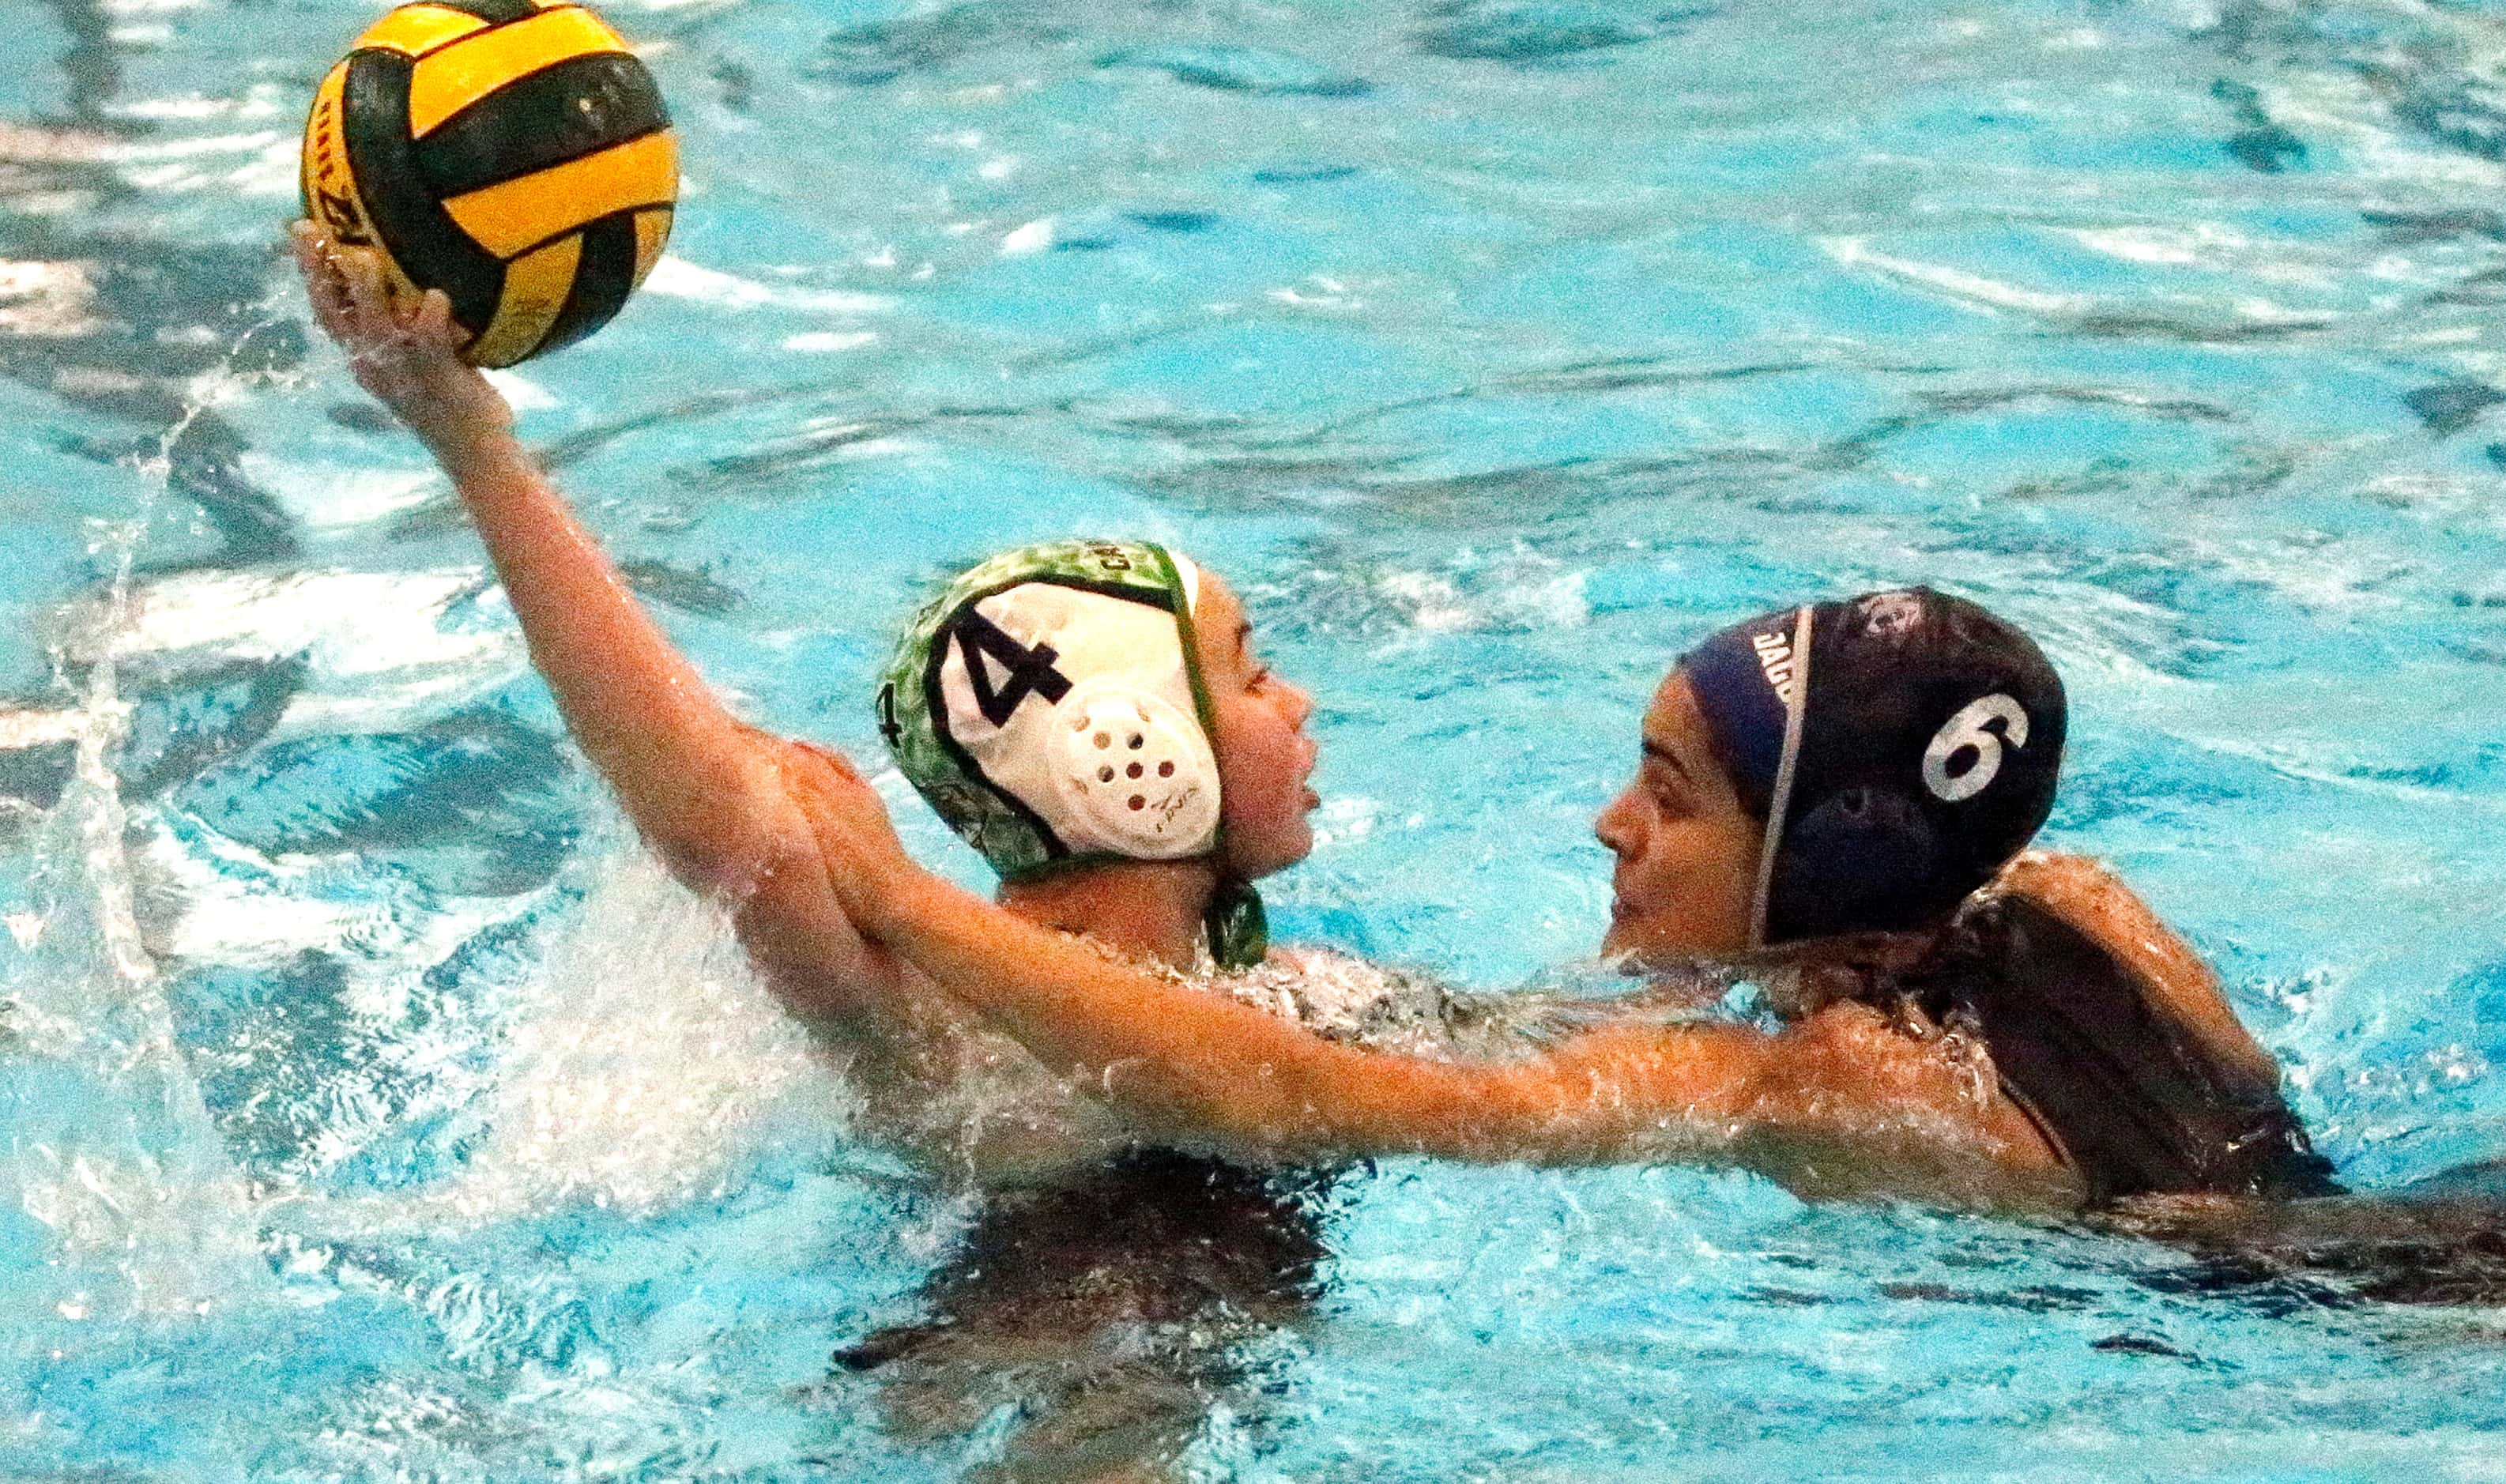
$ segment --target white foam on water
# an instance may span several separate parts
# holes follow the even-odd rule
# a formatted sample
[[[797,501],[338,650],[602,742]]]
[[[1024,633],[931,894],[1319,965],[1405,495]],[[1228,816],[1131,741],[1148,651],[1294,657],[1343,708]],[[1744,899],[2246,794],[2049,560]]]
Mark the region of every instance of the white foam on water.
[[[1944,265],[1928,263],[1879,253],[1861,236],[1833,236],[1817,239],[1816,245],[1841,266],[1869,268],[1939,292],[1964,307],[1989,313],[2008,308],[2040,313],[2076,313],[2094,306],[2094,300],[2086,295],[2050,293],[2025,288]]]
[[[832,1149],[844,1140],[853,1101],[835,1067],[759,984],[722,908],[679,887],[647,854],[629,849],[596,855],[589,893],[518,993],[492,1077],[472,1115],[484,1131],[456,1176],[425,1195],[344,1204],[315,1220],[328,1231],[359,1226],[469,1225],[578,1204],[643,1214],[724,1192],[775,1146]]]
[[[92,335],[101,329],[104,322],[93,313],[98,296],[91,276],[94,265],[81,262],[0,261],[0,334],[32,338],[72,338]]]
[[[471,659],[500,647],[494,635],[444,631],[435,619],[455,599],[477,588],[483,580],[477,567],[413,573],[308,572],[274,577],[235,572],[192,572],[136,587],[123,601],[123,621],[107,632],[73,632],[62,646],[73,660],[119,659],[141,654],[209,649],[236,657],[277,658],[318,649],[329,654],[334,673],[356,676]]]
[[[286,136],[267,129],[246,132],[134,142],[119,146],[111,153],[114,159],[134,163],[193,159],[205,156],[259,154],[274,145],[291,143]],[[142,183],[134,171],[134,183]]]
[[[1053,244],[1055,237],[1055,221],[1048,217],[1029,222],[1015,229],[1004,236],[999,247],[999,256],[1006,258],[1027,256],[1043,251]]]
[[[787,337],[783,342],[783,348],[800,353],[831,353],[860,348],[878,341],[881,337],[877,332],[861,331],[857,332],[816,332],[800,334]]]
[[[453,604],[479,593],[488,580],[481,568],[470,567],[415,572],[187,573],[136,585],[121,601],[121,618],[99,626],[95,603],[74,608],[55,643],[67,658],[88,663],[180,654],[241,659],[306,658],[319,682],[290,707],[290,730],[352,730],[386,725],[399,717],[432,717],[466,694],[501,683],[522,662],[519,637],[502,622],[446,622]],[[482,616],[495,606],[482,594]]]
[[[270,457],[249,449],[236,462],[253,484],[286,501],[291,512],[311,528],[334,530],[371,523],[419,506],[444,493],[444,477],[432,469],[378,470],[369,464],[343,465]]]
[[[128,821],[109,760],[129,715],[117,690],[118,637],[132,619],[131,562],[167,477],[162,452],[146,475],[138,516],[103,534],[114,574],[102,603],[88,608],[90,666],[73,776],[34,840],[22,909],[10,914],[18,954],[0,963],[0,1004],[12,1038],[0,1076],[12,1084],[12,1118],[0,1153],[0,1188],[53,1234],[58,1318],[71,1323],[208,1314],[221,1305],[255,1300],[269,1289],[242,1179],[220,1143],[179,1045],[156,963],[141,938],[125,844]],[[191,418],[240,390],[242,379],[212,371],[192,387],[191,414],[165,434],[160,448],[169,450]]]
[[[1408,632],[1395,644],[1414,641],[1418,636],[1480,631],[1540,631],[1583,627],[1591,618],[1585,572],[1570,568],[1520,542],[1486,556],[1465,548],[1438,570],[1394,569],[1373,577],[1371,585],[1398,613]]]
[[[854,314],[877,313],[891,307],[886,297],[850,292],[780,289],[695,264],[674,255],[664,255],[643,286],[644,291],[663,297],[685,299],[734,309],[750,309],[768,306]]]

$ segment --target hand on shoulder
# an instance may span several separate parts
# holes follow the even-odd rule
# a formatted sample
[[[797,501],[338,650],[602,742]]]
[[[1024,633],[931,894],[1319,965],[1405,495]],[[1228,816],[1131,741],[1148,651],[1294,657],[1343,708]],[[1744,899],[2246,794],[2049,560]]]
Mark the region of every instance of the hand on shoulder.
[[[843,757],[829,749],[796,739],[775,739],[781,748],[777,758],[787,791],[807,823],[832,890],[855,927],[868,937],[878,938],[878,925],[894,918],[906,888],[926,875],[904,849],[882,798]]]

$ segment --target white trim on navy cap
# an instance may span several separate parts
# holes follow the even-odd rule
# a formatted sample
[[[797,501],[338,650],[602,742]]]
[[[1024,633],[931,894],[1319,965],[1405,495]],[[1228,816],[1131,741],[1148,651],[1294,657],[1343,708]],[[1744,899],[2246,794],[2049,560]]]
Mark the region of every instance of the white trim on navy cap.
[[[1765,946],[1772,878],[1783,836],[1799,756],[1803,743],[1811,671],[1811,645],[1814,606],[1806,604],[1797,609],[1794,627],[1789,687],[1776,689],[1784,696],[1786,719],[1784,739],[1772,792],[1752,905],[1749,946],[1752,952]]]

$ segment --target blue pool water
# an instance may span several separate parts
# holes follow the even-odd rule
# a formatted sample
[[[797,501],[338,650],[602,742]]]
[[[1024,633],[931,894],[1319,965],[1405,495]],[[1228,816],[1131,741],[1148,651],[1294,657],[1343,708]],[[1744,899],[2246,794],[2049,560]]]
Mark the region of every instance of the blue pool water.
[[[706,672],[759,721],[876,758],[867,678],[892,622],[947,564],[1040,534],[1140,531],[1181,544],[1245,589],[1271,657],[1320,695],[1322,844],[1271,893],[1280,930],[1495,990],[1574,963],[1603,926],[1605,857],[1588,835],[1666,658],[1717,622],[1796,597],[1923,580],[1982,598],[2042,635],[2073,689],[2073,758],[2051,841],[2110,858],[2216,962],[2345,1181],[2388,1189],[2506,1151],[2506,7],[2489,0],[2007,0],[2003,3],[820,3],[693,0],[609,8],[648,53],[682,126],[689,180],[671,261],[612,329],[508,380],[526,434]],[[376,8],[323,0],[0,0],[0,1475],[54,1480],[1078,1478],[1140,1461],[1192,1479],[2493,1479],[2506,1475],[2506,1325],[2492,1308],[2362,1303],[2309,1279],[2213,1292],[2173,1250],[2094,1233],[1884,1207],[1808,1206],[1750,1177],[1673,1168],[1542,1172],[1394,1162],[1345,1176],[1322,1200],[1311,1291],[1277,1311],[1028,1329],[925,1388],[830,1356],[933,1310],[977,1211],[847,1137],[845,1086],[763,998],[710,918],[639,861],[563,736],[444,485],[309,336],[274,250],[310,85]],[[893,789],[914,845],[973,880],[973,861]],[[1139,1448],[1120,1423],[1147,1376],[1170,1385]]]

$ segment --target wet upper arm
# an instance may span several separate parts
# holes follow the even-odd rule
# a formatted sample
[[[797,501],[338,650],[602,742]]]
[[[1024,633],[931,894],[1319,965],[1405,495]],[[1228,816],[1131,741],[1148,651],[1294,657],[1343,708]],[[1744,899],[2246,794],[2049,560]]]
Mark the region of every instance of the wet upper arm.
[[[1595,1030],[1538,1057],[1513,1062],[1443,1062],[1334,1047],[1301,1060],[1255,1115],[1233,1131],[1255,1142],[1266,1158],[1295,1153],[1380,1154],[1413,1153],[1471,1160],[1566,1164],[1608,1162],[1639,1149],[1668,1125],[1720,1129],[1743,1106],[1762,1074],[1770,1038],[1736,1026],[1645,1027]]]
[[[665,793],[647,790],[644,796],[613,779],[621,802],[644,841],[681,884],[698,895],[738,904],[748,901],[796,849],[810,843],[806,818],[794,795],[792,777],[805,746],[742,724],[734,724],[720,765],[709,770],[709,783],[680,777]]]
[[[732,897],[740,936],[762,975],[789,1008],[808,1018],[845,1021],[896,1017],[905,1009],[904,998],[932,999],[938,993],[891,953],[862,937],[830,884],[810,817],[841,774],[850,777],[850,768],[840,757],[816,746],[741,726],[764,770],[755,797],[726,804],[743,817],[726,826],[742,833],[750,855],[738,880],[722,882],[716,888]]]
[[[2023,1111],[2006,1097],[1982,1049],[1907,1035],[1866,1005],[1833,1005],[1777,1036],[1734,1148],[1741,1161],[1806,1195],[1877,1193],[1945,1197],[1984,1205],[2062,1204],[2074,1199],[2075,1175]]]

